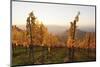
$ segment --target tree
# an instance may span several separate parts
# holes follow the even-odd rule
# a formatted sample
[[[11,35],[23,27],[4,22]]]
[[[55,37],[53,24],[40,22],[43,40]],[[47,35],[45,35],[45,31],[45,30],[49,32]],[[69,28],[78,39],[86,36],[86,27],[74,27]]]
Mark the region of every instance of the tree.
[[[67,46],[69,49],[69,58],[72,62],[73,61],[74,53],[75,40],[76,42],[75,38],[76,28],[76,22],[80,21],[79,20],[79,17],[80,13],[79,11],[75,18],[73,22],[70,22],[70,27],[68,33]]]
[[[79,17],[80,13],[79,11],[73,22],[70,22],[70,27],[68,33],[67,46],[70,48],[74,46],[75,40],[76,26],[77,28],[76,23],[77,22],[79,21]]]
[[[29,49],[29,55],[31,59],[32,57],[32,62],[34,59],[33,55],[34,57],[33,52],[34,47],[33,44],[34,42],[33,41],[35,29],[35,22],[36,18],[33,13],[32,11],[29,15],[29,17],[27,19],[27,23],[26,27],[27,35],[28,36],[30,40],[29,39],[30,42],[29,47],[30,51]],[[33,63],[34,63],[35,62],[33,62]]]

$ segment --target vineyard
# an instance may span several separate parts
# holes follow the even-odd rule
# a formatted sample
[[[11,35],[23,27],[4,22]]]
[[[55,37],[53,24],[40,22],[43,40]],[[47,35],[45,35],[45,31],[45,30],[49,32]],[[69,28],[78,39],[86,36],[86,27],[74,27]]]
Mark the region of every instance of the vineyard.
[[[77,15],[76,15],[74,20],[70,22],[70,27],[67,31],[66,29],[66,35],[65,39],[62,38],[49,32],[47,27],[41,22],[36,18],[33,12],[31,12],[27,18],[26,21],[26,29],[24,30],[21,29],[15,25],[12,26],[12,66],[20,65],[41,64],[46,64],[63,63],[76,62],[91,61],[95,61],[96,59],[96,41],[95,32],[84,32],[84,35],[80,34],[79,36],[77,33],[77,24],[79,20],[80,11]]]
[[[12,62],[13,66],[19,65],[23,65],[38,64],[49,64],[54,63],[52,64],[57,63],[62,63],[77,62],[91,61],[95,61],[97,59],[95,57],[97,56],[95,55],[96,53],[95,49],[89,49],[89,52],[88,49],[76,48],[74,48],[74,52],[72,53],[74,53],[72,58],[71,60],[71,56],[69,52],[72,52],[68,50],[71,50],[65,47],[61,47],[57,48],[58,47],[53,47],[52,46],[51,51],[49,54],[47,47],[43,47],[37,46],[34,47],[33,55],[31,58],[29,55],[29,48],[26,48],[21,46],[17,46],[15,50],[12,52],[13,54]]]

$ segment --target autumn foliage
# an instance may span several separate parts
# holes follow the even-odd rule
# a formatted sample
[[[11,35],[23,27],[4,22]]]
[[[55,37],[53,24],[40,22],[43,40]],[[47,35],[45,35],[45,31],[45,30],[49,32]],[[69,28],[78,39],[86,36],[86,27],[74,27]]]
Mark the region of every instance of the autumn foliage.
[[[69,32],[65,34],[68,35],[67,40],[66,38],[66,42],[64,42],[65,45],[64,46],[60,43],[62,43],[60,38],[58,36],[54,35],[48,31],[47,27],[42,23],[44,22],[39,21],[35,16],[32,11],[27,18],[26,23],[27,21],[26,25],[26,29],[24,30],[23,30],[19,28],[15,25],[12,26],[12,42],[13,46],[16,46],[21,45],[25,47],[29,47],[30,43],[31,44],[34,46],[43,46],[54,47],[58,47],[62,46],[64,47],[68,47],[70,48],[74,46],[75,47],[85,48],[89,47],[90,48],[94,48],[96,47],[95,40],[95,33],[93,32],[86,32],[84,36],[80,39],[76,39],[75,35],[78,35],[76,34],[77,26],[78,25],[76,25],[79,20],[79,15],[80,13],[77,14],[74,21],[72,22],[70,22],[70,27],[68,31]]]

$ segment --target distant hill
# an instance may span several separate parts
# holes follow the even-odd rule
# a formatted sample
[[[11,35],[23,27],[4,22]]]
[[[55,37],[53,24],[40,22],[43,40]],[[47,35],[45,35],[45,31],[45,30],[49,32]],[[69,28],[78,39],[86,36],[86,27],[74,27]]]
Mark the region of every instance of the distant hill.
[[[13,27],[12,25],[12,31],[16,31],[20,32],[24,31],[24,29],[20,29],[22,28],[16,26],[15,24]]]
[[[49,32],[53,34],[59,35],[63,33],[65,31],[66,31],[67,26],[66,28],[66,26],[62,26],[52,25],[48,25],[45,27],[47,27]]]
[[[47,27],[49,32],[55,35],[57,35],[64,38],[67,36],[68,31],[68,27],[67,26],[63,26],[51,25],[46,25],[46,27]],[[82,37],[85,33],[86,32],[95,32],[95,29],[90,27],[84,27],[86,28],[77,29],[76,34],[77,39],[78,38]],[[24,25],[17,25],[17,27],[19,27],[21,29],[25,30],[26,28],[26,26]]]
[[[26,25],[16,25],[17,27],[23,30],[26,30]]]
[[[84,37],[86,32],[82,31],[78,29],[77,28],[76,33],[75,35],[76,39],[80,39]],[[67,39],[68,35],[68,30],[66,31],[64,31],[58,35],[61,39],[63,41],[65,41]]]
[[[82,30],[80,31],[91,32],[95,32],[95,27],[91,27],[85,26],[87,27],[78,27],[78,29]]]

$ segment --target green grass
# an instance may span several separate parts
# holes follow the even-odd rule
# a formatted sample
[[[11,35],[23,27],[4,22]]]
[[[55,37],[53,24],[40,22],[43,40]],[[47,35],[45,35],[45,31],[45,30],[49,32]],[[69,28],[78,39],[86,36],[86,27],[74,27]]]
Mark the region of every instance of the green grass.
[[[34,47],[34,51],[32,52],[33,56],[30,57],[29,54],[29,48],[21,47],[17,47],[13,50],[12,55],[13,55],[12,58],[12,64],[13,66],[20,65],[35,64],[42,64],[57,63],[70,62],[68,50],[69,49],[65,47],[55,48],[51,48],[51,52],[49,53],[47,49],[47,47]],[[96,49],[91,49],[93,50],[88,53],[88,50],[87,49],[83,50],[85,49],[78,49],[80,50],[75,49],[74,52],[73,61],[71,62],[84,61],[91,61],[96,59],[95,50]]]

